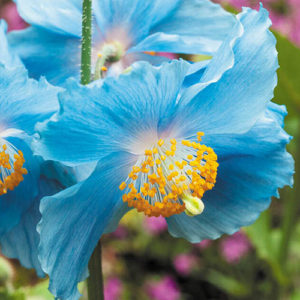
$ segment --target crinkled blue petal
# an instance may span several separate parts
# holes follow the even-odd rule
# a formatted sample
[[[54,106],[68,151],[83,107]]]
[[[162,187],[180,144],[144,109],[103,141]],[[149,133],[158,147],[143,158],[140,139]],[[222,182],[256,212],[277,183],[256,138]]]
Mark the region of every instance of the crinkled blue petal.
[[[39,255],[43,270],[50,276],[50,291],[57,297],[63,300],[68,299],[76,300],[80,296],[77,289],[77,285],[84,277],[90,257],[103,232],[109,223],[115,223],[111,219],[119,205],[121,198],[121,192],[118,188],[120,181],[126,179],[134,158],[124,153],[114,153],[101,161],[92,175],[85,181],[77,184],[51,197],[47,197],[42,200],[40,208],[42,215],[42,219],[39,225],[39,229],[41,240],[39,249],[40,257]]]
[[[71,166],[81,163],[96,161],[105,155],[114,151],[118,152],[123,150],[132,152],[138,149],[145,134],[157,136],[157,130],[162,132],[173,117],[176,106],[176,100],[186,73],[190,65],[182,61],[174,61],[159,68],[153,68],[147,63],[138,63],[133,66],[133,71],[126,75],[121,75],[118,79],[112,78],[107,78],[101,87],[97,86],[84,87],[73,81],[69,83],[68,90],[60,95],[61,109],[59,113],[54,115],[50,120],[44,123],[38,124],[36,128],[40,136],[33,145],[36,154],[40,155],[47,159],[60,161]]]
[[[28,174],[24,176],[24,180],[12,191],[9,190],[5,195],[0,196],[0,238],[12,228],[19,223],[21,218],[26,211],[31,207],[34,200],[38,193],[38,181],[40,173],[40,169],[39,164],[40,164],[40,160],[33,156],[31,151],[28,145],[24,141],[24,140],[17,137],[6,137],[5,140],[12,144],[17,149],[22,151],[25,159],[24,167],[28,170]]]
[[[244,134],[228,135],[216,135],[208,138],[206,144],[212,147],[218,156],[219,165],[216,185],[212,190],[205,193],[203,200],[205,207],[204,211],[201,215],[191,218],[184,214],[173,216],[167,220],[170,233],[176,237],[182,237],[194,243],[207,238],[212,239],[218,238],[223,233],[232,234],[241,227],[253,223],[262,211],[268,208],[272,196],[278,196],[277,189],[287,185],[292,185],[293,179],[294,162],[292,156],[287,153],[285,148],[290,139],[281,127],[278,119],[282,118],[285,112],[278,107],[277,116],[269,109],[256,123],[250,131]]]
[[[72,35],[77,37],[81,37],[81,33],[82,5],[82,0],[70,0],[66,1],[58,0],[13,0],[17,5],[18,11],[21,16],[27,23],[53,31],[62,34],[68,35]]]
[[[192,54],[211,54],[215,53],[236,22],[235,16],[227,12],[218,4],[215,4],[208,0],[181,0],[175,9],[168,14],[160,23],[152,27],[150,34],[137,45],[133,47],[130,51],[149,51],[149,50],[161,52],[183,53]]]
[[[4,20],[0,20],[0,39],[1,43],[0,50],[0,64],[1,64],[8,68],[13,68],[17,67],[22,66],[22,63],[18,56],[13,52],[11,48],[8,44],[6,33],[7,31],[7,25],[5,21]]]
[[[11,69],[0,67],[0,88],[1,92],[0,97],[0,122],[2,130],[10,129],[12,128],[24,131],[28,134],[32,134],[33,133],[36,122],[45,120],[51,116],[54,112],[58,110],[58,105],[57,94],[60,89],[52,86],[43,78],[38,82],[32,79],[28,79],[27,71],[22,67]]]
[[[104,37],[108,36],[113,30],[117,30],[126,34],[130,44],[134,44],[149,34],[150,29],[167,16],[177,7],[181,0],[166,1],[158,0],[149,1],[131,0],[104,0],[100,1],[94,1],[93,5],[94,7],[94,12],[98,25]],[[118,37],[122,39],[122,36]]]
[[[33,26],[20,31],[15,31],[8,34],[9,43],[12,49],[19,55],[29,72],[29,76],[38,79],[42,76],[46,77],[48,81],[56,85],[62,85],[70,76],[79,78],[80,70],[80,38],[76,37],[60,35],[44,29]]]
[[[44,273],[41,268],[38,258],[38,247],[40,239],[36,227],[41,218],[39,210],[40,199],[47,195],[51,195],[60,191],[62,188],[61,184],[55,180],[50,180],[45,177],[41,177],[39,183],[39,193],[33,202],[32,206],[25,212],[18,225],[14,227],[0,239],[1,250],[4,255],[10,258],[18,259],[23,266],[27,268],[34,268],[37,272],[38,276],[43,277]]]
[[[190,102],[185,98],[184,104],[179,111],[178,124],[182,124],[181,129],[182,135],[187,138],[195,134],[199,129],[206,134],[219,133],[236,133],[248,131],[253,126],[257,119],[264,111],[268,102],[273,98],[273,91],[277,83],[276,71],[278,67],[277,52],[275,46],[276,41],[273,35],[268,29],[271,23],[266,10],[261,8],[259,12],[249,9],[245,9],[238,17],[244,29],[243,35],[235,41],[233,47],[229,43],[227,52],[232,52],[232,55],[220,50],[207,67],[201,79],[205,83],[203,88]],[[217,80],[214,79],[214,73],[220,75],[218,70],[225,62],[230,68]],[[207,79],[213,78],[212,82],[207,85]],[[233,63],[230,69],[231,62]]]

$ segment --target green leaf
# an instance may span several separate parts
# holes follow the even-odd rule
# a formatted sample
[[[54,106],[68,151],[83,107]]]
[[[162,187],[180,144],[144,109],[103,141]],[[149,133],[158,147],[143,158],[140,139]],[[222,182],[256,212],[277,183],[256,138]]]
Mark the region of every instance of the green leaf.
[[[256,222],[252,225],[248,227],[244,228],[244,230],[251,241],[257,252],[258,257],[266,261],[270,266],[272,270],[274,276],[280,284],[285,285],[288,283],[288,280],[283,273],[280,265],[278,259],[278,253],[279,247],[281,240],[281,231],[272,229],[271,226],[270,214],[270,210],[263,212]]]
[[[228,293],[235,296],[242,297],[249,295],[250,293],[249,287],[238,281],[234,278],[227,275],[223,275],[223,274],[219,272],[214,270],[211,270],[207,272],[206,278],[209,282],[223,290]]]
[[[278,51],[279,63],[280,67],[278,71],[278,84],[275,90],[275,95],[274,99],[277,103],[286,105],[289,113],[289,117],[296,116],[300,113],[300,59],[300,49],[293,44],[286,38],[276,32],[272,32],[275,34],[277,41],[277,45],[276,47]]]

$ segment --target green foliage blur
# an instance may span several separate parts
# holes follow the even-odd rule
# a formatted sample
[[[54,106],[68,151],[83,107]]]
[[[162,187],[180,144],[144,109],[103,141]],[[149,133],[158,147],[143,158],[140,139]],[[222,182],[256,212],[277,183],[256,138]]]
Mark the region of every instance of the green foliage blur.
[[[282,190],[280,199],[273,199],[271,207],[252,226],[242,229],[243,233],[232,240],[226,236],[216,241],[193,245],[181,239],[174,239],[168,233],[164,225],[150,226],[141,214],[133,212],[126,215],[116,233],[104,236],[102,241],[103,249],[103,269],[105,280],[106,300],[120,299],[131,300],[163,299],[178,300],[217,299],[261,299],[300,300],[300,221],[299,206],[300,182],[300,49],[278,32],[274,32],[276,36],[279,55],[278,85],[275,91],[274,102],[286,105],[289,114],[286,118],[286,131],[294,137],[288,148],[296,160],[296,172],[294,180],[294,189],[286,188]],[[48,279],[39,279],[32,270],[23,269],[16,260],[8,260],[0,255],[0,300],[46,300],[54,299],[47,289]],[[155,295],[151,294],[151,290],[159,290],[159,285],[165,278],[171,278],[172,282],[169,292],[173,298],[159,298],[159,292]],[[82,299],[87,299],[85,282],[79,286],[83,295]],[[209,59],[204,56],[197,56],[187,59],[200,60]],[[10,1],[0,0],[0,8]]]

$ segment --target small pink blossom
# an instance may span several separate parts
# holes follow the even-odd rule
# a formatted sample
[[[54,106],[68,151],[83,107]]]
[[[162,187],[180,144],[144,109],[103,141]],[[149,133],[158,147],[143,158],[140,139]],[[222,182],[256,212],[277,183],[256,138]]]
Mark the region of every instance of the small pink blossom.
[[[245,234],[241,232],[238,232],[233,235],[225,238],[221,241],[221,249],[222,255],[227,262],[230,263],[236,263],[243,257],[248,253],[251,248],[251,245],[248,239]]]
[[[180,292],[178,287],[176,283],[171,277],[167,276],[163,278],[158,282],[152,282],[147,284],[146,288],[146,292],[150,298],[150,299],[157,300],[178,300],[180,297]]]
[[[269,10],[270,16],[271,21],[272,19],[273,28],[277,30],[288,37],[294,42],[300,45],[300,0],[288,0],[284,1],[278,0],[226,0],[228,1],[220,0],[215,0],[215,2],[224,3],[228,3],[235,7],[235,8],[240,9],[244,6],[248,6],[255,9],[259,9],[259,3],[261,2],[265,8]]]
[[[195,265],[196,261],[196,257],[190,254],[181,254],[176,256],[173,262],[173,264],[177,272],[181,275],[186,276],[190,274]]]
[[[207,239],[208,240],[203,240],[199,243],[194,244],[194,246],[195,246],[200,249],[205,249],[209,247],[210,245],[211,247],[212,241]]]
[[[144,223],[144,225],[147,231],[151,234],[155,235],[159,234],[167,229],[167,223],[165,219],[161,216],[157,217],[149,217],[145,218]]]
[[[112,236],[118,239],[124,239],[128,236],[128,232],[126,228],[127,227],[125,227],[121,225],[119,225],[116,230],[112,233]]]
[[[15,3],[10,2],[6,4],[1,8],[0,17],[1,18],[5,19],[8,25],[8,31],[15,30],[19,30],[27,27],[27,25],[18,14],[17,9]]]
[[[121,299],[121,294],[123,289],[121,281],[117,278],[115,277],[111,277],[113,278],[108,279],[104,287],[104,299],[107,300],[117,300]]]

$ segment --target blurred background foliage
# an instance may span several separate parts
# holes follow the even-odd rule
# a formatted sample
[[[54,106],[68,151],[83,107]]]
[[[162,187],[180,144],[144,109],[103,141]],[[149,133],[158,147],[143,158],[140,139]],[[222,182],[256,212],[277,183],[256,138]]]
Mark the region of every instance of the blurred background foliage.
[[[129,299],[134,300],[145,300],[149,299],[164,300],[225,299],[273,299],[300,300],[300,225],[298,196],[300,192],[300,71],[300,0],[263,0],[263,5],[269,9],[277,42],[279,57],[278,85],[275,91],[274,101],[287,106],[286,131],[294,137],[288,149],[294,156],[296,163],[296,171],[294,189],[286,188],[282,190],[280,200],[274,199],[270,208],[252,225],[231,236],[225,236],[215,241],[206,241],[193,245],[181,239],[174,239],[168,234],[165,220],[161,218],[152,218],[146,219],[134,210],[125,216],[116,232],[103,238],[103,269],[105,280],[105,300]],[[49,300],[54,298],[47,290],[48,282],[47,278],[39,280],[33,271],[22,268],[17,261],[3,258],[0,251],[0,300]],[[18,15],[13,3],[7,0],[0,0],[0,17],[6,19],[9,25],[9,30],[17,30],[27,26]],[[229,1],[219,1],[226,9],[238,13],[243,5],[258,8],[258,1],[248,0],[231,0]],[[208,58],[200,55],[184,58],[195,61]],[[85,283],[79,286],[83,295],[82,299],[87,299]]]

